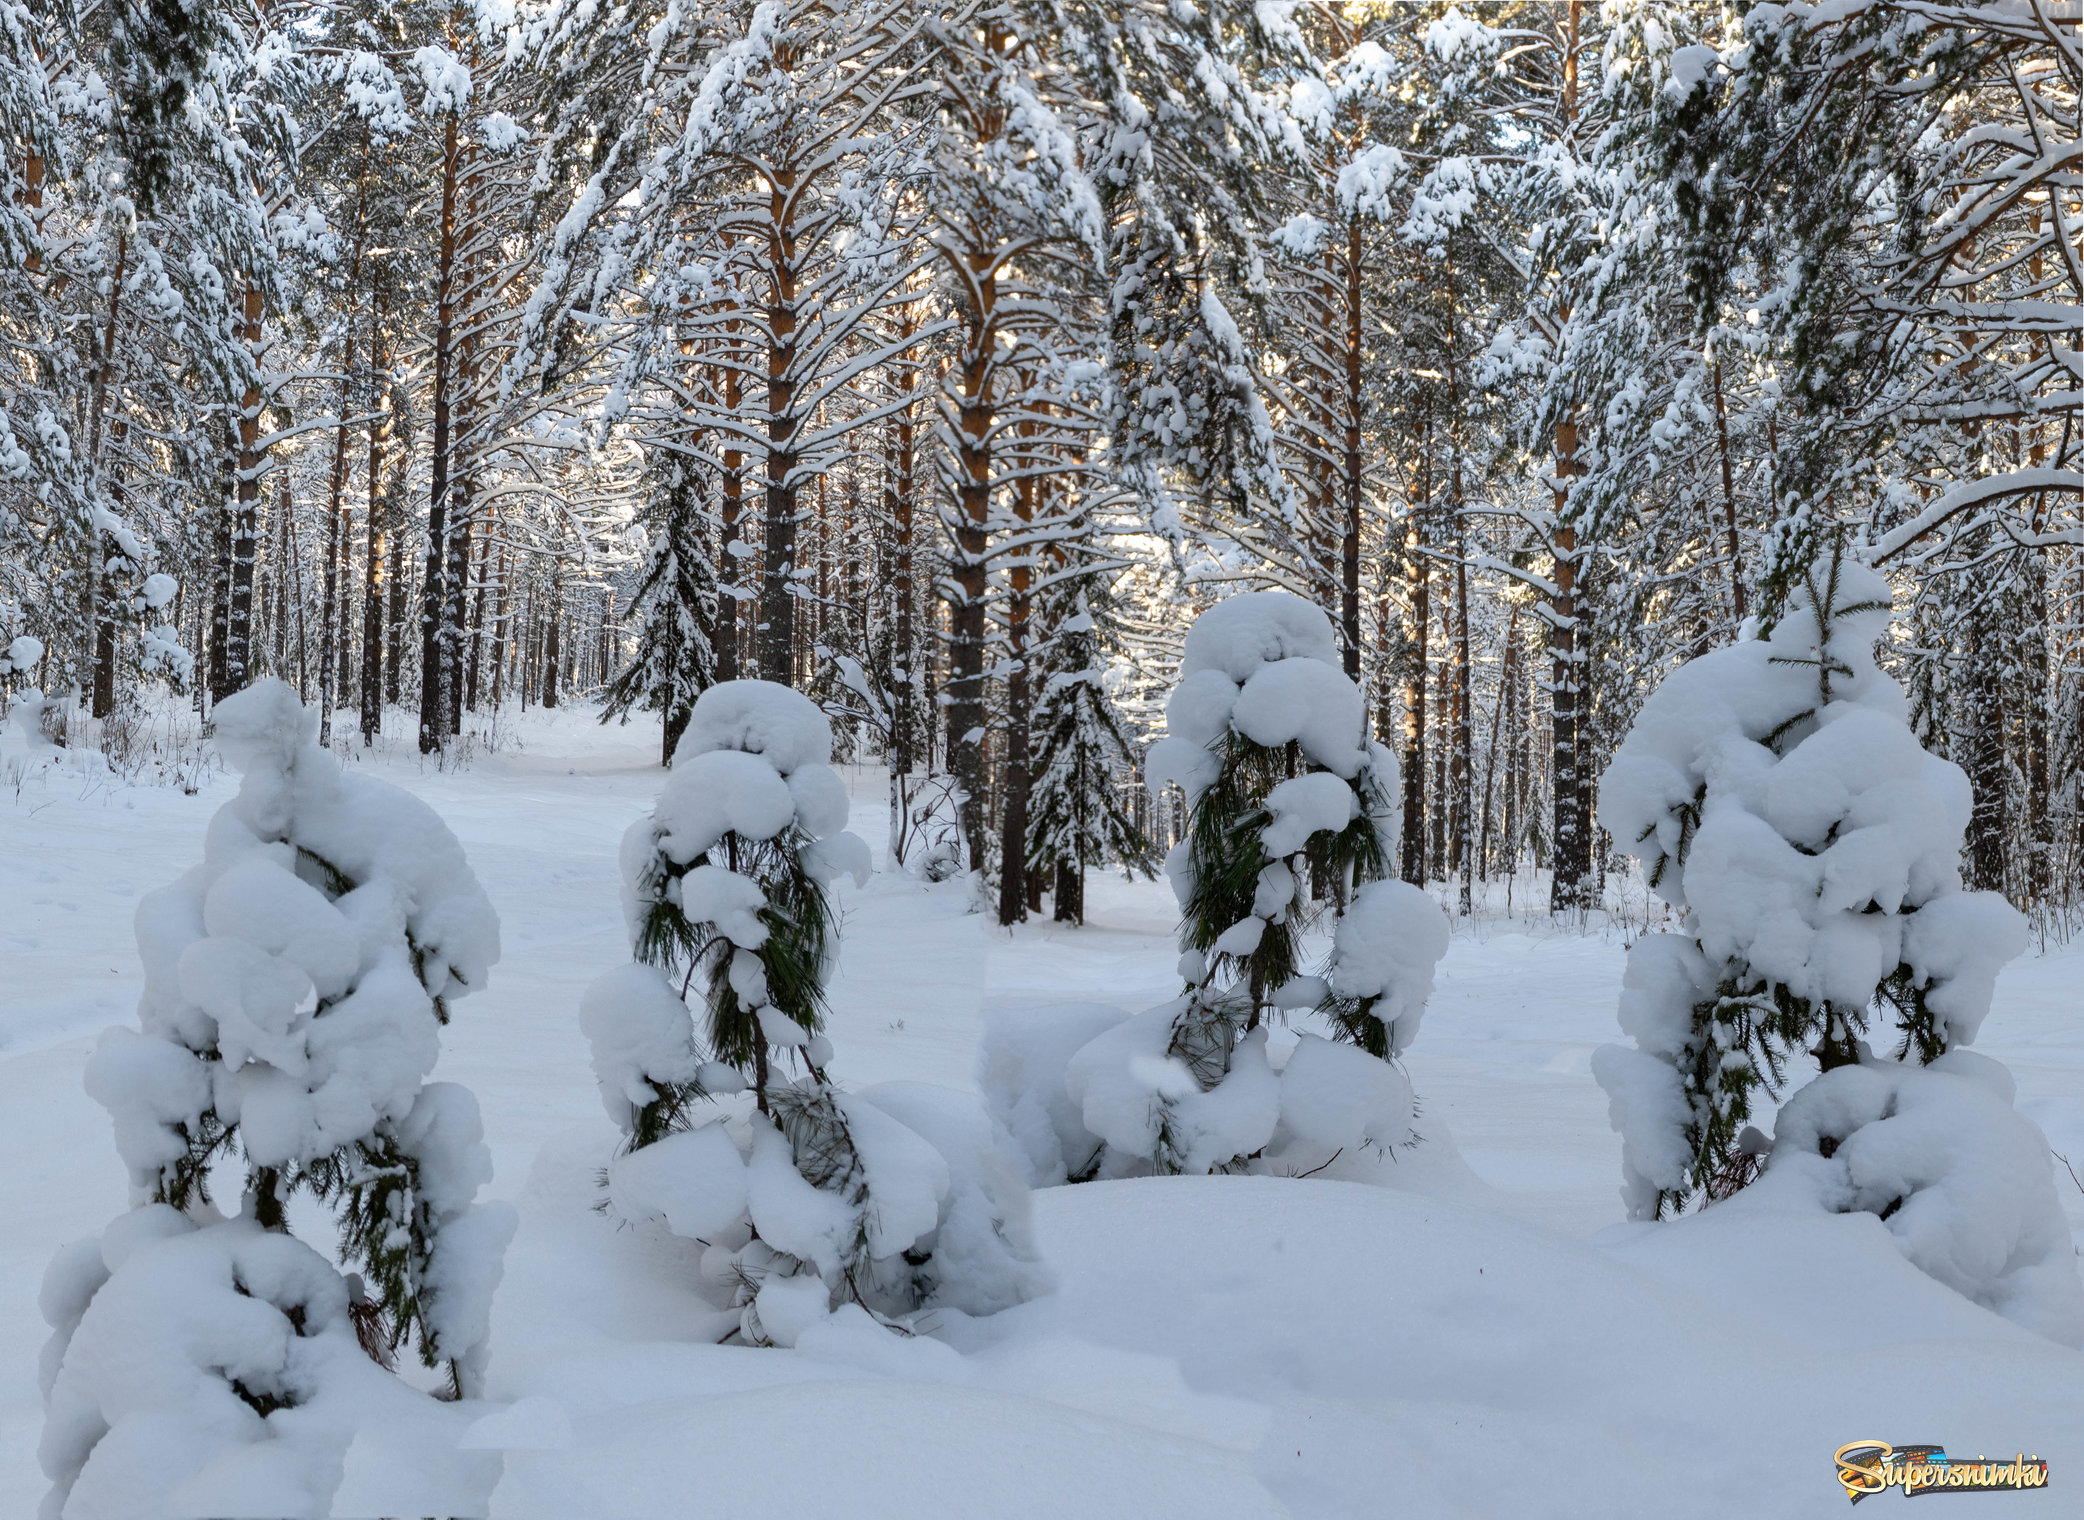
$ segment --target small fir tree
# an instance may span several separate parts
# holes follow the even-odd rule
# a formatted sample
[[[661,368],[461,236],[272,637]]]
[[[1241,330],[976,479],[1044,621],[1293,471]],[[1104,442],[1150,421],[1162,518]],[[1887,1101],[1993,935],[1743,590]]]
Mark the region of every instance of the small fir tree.
[[[1133,873],[1151,874],[1151,847],[1124,803],[1116,782],[1132,768],[1130,745],[1105,684],[1098,625],[1085,589],[1074,589],[1057,621],[1044,663],[1045,679],[1032,724],[1039,738],[1029,804],[1028,867],[1052,882],[1054,919],[1080,925],[1084,920],[1084,884],[1086,868],[1114,861]]]
[[[267,679],[221,703],[215,713],[217,743],[243,782],[211,823],[202,863],[140,902],[136,932],[146,975],[137,1028],[110,1029],[86,1068],[87,1091],[110,1112],[131,1183],[133,1211],[53,1261],[44,1302],[56,1332],[46,1356],[46,1458],[56,1513],[77,1490],[82,1513],[118,1493],[176,1482],[149,1436],[168,1421],[193,1432],[175,1464],[205,1484],[181,1497],[184,1513],[223,1513],[204,1493],[255,1494],[228,1475],[247,1461],[278,1462],[275,1482],[303,1484],[277,1513],[326,1513],[341,1476],[334,1427],[426,1399],[377,1369],[407,1345],[446,1377],[450,1397],[474,1396],[483,1381],[492,1294],[516,1219],[510,1205],[473,1202],[491,1170],[474,1097],[455,1083],[428,1083],[451,1000],[482,987],[499,950],[497,921],[455,838],[426,805],[391,785],[347,772],[314,742],[316,721],[285,683]],[[289,1235],[289,1206],[301,1195],[332,1216],[349,1277]],[[227,1179],[244,1194],[232,1219],[219,1209]],[[281,1456],[263,1459],[248,1448],[274,1441]]]
[[[1299,940],[1307,926],[1387,874],[1398,834],[1395,760],[1365,737],[1360,691],[1344,673],[1330,623],[1317,608],[1285,592],[1234,595],[1201,615],[1185,642],[1179,682],[1167,706],[1168,737],[1152,748],[1146,768],[1153,789],[1177,781],[1190,799],[1188,833],[1165,862],[1182,907],[1182,997],[1108,1030],[1073,1053],[1064,1072],[1065,1091],[1101,1144],[1066,1172],[1074,1176],[1246,1170],[1274,1152],[1315,1146],[1320,1163],[1344,1148],[1410,1139],[1411,1089],[1385,1058],[1401,1045],[1366,1035],[1386,994],[1422,1007],[1445,935],[1436,906],[1396,899],[1343,934],[1325,978],[1300,974]],[[1269,1014],[1325,1005],[1343,1044],[1306,1036],[1278,1075],[1265,1057]],[[1328,1084],[1342,1084],[1348,1099],[1333,1102]]]
[[[646,514],[652,541],[649,561],[635,599],[640,628],[630,663],[609,685],[601,719],[626,718],[631,709],[658,712],[663,720],[663,763],[669,763],[698,698],[716,679],[711,633],[715,625],[718,591],[704,541],[695,468],[680,454],[658,450],[649,469],[650,493]]]

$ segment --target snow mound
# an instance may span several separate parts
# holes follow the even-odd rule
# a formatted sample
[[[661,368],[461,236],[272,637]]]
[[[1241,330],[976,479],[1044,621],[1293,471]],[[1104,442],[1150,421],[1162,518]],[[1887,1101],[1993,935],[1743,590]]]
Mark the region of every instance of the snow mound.
[[[1085,1176],[1103,1159],[1104,1139],[1085,1125],[1082,1103],[1073,1100],[1066,1085],[1066,1069],[1073,1055],[1099,1035],[1131,1017],[1122,1009],[1102,1004],[1062,1004],[1030,1009],[988,1011],[979,1046],[979,1084],[991,1113],[1018,1145],[1024,1175],[1032,1187],[1059,1186],[1071,1176]]]
[[[1859,1212],[1879,1216],[1907,1260],[1966,1297],[2067,1346],[2084,1345],[2084,1289],[2055,1183],[2047,1142],[2038,1129],[2011,1107],[2009,1073],[1998,1063],[1962,1051],[1923,1067],[1883,1062],[1836,1068],[1804,1086],[1779,1111],[1769,1165],[1761,1179],[1735,1197],[1749,1207],[1811,1208],[1839,1214]]]
[[[39,1458],[55,1486],[45,1514],[84,1517],[263,1514],[305,1516],[363,1512],[369,1485],[344,1461],[351,1447],[383,1453],[385,1500],[400,1512],[482,1516],[500,1469],[497,1454],[459,1452],[456,1441],[484,1406],[438,1402],[378,1368],[361,1349],[349,1319],[349,1289],[337,1271],[307,1245],[240,1219],[199,1228],[165,1205],[149,1205],[112,1223],[98,1244],[61,1255],[46,1280],[44,1300],[59,1346]]]

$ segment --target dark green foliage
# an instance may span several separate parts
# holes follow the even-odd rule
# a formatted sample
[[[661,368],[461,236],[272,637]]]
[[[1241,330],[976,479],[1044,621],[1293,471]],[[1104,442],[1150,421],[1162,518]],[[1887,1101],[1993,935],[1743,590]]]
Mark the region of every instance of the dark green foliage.
[[[387,1126],[380,1126],[370,1139],[356,1143],[308,1167],[300,1180],[319,1199],[335,1207],[338,1217],[341,1261],[358,1266],[376,1304],[382,1308],[382,1330],[392,1354],[410,1341],[417,1345],[422,1363],[431,1368],[442,1362],[441,1347],[426,1320],[420,1292],[438,1223],[419,1192],[419,1159],[403,1149]]]
[[[1303,771],[1296,745],[1269,750],[1230,730],[1221,743],[1219,776],[1191,807],[1188,828],[1189,861],[1194,883],[1181,929],[1182,946],[1208,955],[1224,931],[1251,914],[1261,871],[1270,863],[1260,835],[1271,820],[1263,801],[1273,787]],[[1389,876],[1391,865],[1375,824],[1375,814],[1388,808],[1370,769],[1364,767],[1354,783],[1361,793],[1363,809],[1342,831],[1313,834],[1297,862],[1297,895],[1281,923],[1268,922],[1257,949],[1247,957],[1217,954],[1209,967],[1209,984],[1244,983],[1253,1009],[1245,1027],[1255,1025],[1267,994],[1298,974],[1297,941],[1328,904],[1310,899],[1310,882],[1326,883],[1336,902],[1362,884]]]
[[[728,833],[706,862],[722,865],[758,882],[768,902],[758,915],[770,930],[768,939],[756,952],[765,969],[770,1004],[815,1034],[824,1021],[823,981],[835,922],[826,888],[804,868],[802,853],[814,841],[795,824],[771,840],[756,841]],[[634,945],[636,959],[682,979],[683,996],[700,974],[708,1013],[708,1042],[713,1057],[755,1077],[765,1058],[766,1043],[754,1011],[744,1005],[730,985],[727,970],[735,948],[707,923],[691,923],[665,889],[705,860],[680,865],[655,848],[644,880],[645,906]],[[676,1109],[700,1094],[691,1092],[659,1101]]]
[[[693,466],[663,449],[654,453],[645,519],[653,540],[650,559],[633,603],[639,614],[639,632],[631,663],[608,684],[602,722],[639,710],[662,714],[664,759],[668,763],[700,693],[716,680],[711,632],[715,625],[718,594],[704,538]]]
[[[178,145],[187,134],[185,119],[189,95],[207,71],[211,50],[225,38],[224,8],[207,0],[116,0],[111,9],[108,54],[112,86],[118,105],[110,120],[120,155],[129,161],[131,189],[140,211],[149,213],[173,185],[182,154]]]
[[[1069,629],[1056,635],[1045,661],[1046,681],[1032,722],[1037,738],[1026,847],[1028,868],[1057,882],[1055,916],[1060,921],[1083,922],[1082,881],[1087,868],[1113,861],[1135,874],[1153,875],[1153,849],[1124,805],[1115,781],[1129,770],[1130,744],[1099,680],[1100,648],[1083,592],[1070,603]]]
[[[1300,772],[1295,746],[1270,750],[1231,730],[1226,730],[1220,748],[1220,770],[1214,782],[1193,802],[1188,821],[1188,861],[1194,877],[1181,930],[1182,947],[1208,954],[1225,931],[1251,914],[1261,871],[1271,862],[1265,854],[1260,833],[1271,821],[1263,800],[1274,786]],[[1303,906],[1299,898],[1285,923],[1268,923],[1257,949],[1246,957],[1217,954],[1208,967],[1207,985],[1247,984],[1253,1008],[1249,1023],[1257,1023],[1257,1010],[1269,988],[1277,987],[1297,974],[1295,911]]]

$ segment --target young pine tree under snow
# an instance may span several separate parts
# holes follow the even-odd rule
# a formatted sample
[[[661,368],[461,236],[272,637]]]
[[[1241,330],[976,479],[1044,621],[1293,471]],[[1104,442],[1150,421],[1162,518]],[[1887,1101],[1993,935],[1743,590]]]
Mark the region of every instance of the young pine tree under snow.
[[[1339,1150],[1411,1140],[1412,1089],[1391,1061],[1410,1041],[1448,937],[1444,916],[1419,889],[1384,878],[1398,838],[1396,762],[1365,737],[1362,695],[1342,670],[1330,623],[1315,606],[1284,592],[1234,595],[1201,615],[1185,641],[1180,681],[1167,706],[1169,736],[1153,747],[1146,768],[1153,788],[1177,780],[1191,801],[1188,833],[1165,864],[1184,912],[1181,998],[1125,1020],[1092,1017],[1090,1010],[1020,1029],[1008,1020],[993,1029],[985,1058],[987,1088],[1028,1151],[1035,1180],[1243,1170],[1256,1164],[1318,1166]],[[1267,1056],[1271,1014],[1322,1008],[1339,1039],[1304,1034],[1278,1071]],[[1299,936],[1330,904],[1343,903],[1324,975],[1301,973]],[[1073,1045],[1063,1037],[1072,1029],[1091,1037]]]
[[[823,995],[837,931],[827,886],[842,872],[866,880],[867,846],[845,829],[849,797],[831,766],[829,721],[805,696],[772,682],[729,681],[710,688],[697,701],[655,809],[626,836],[621,857],[634,960],[593,983],[580,1010],[603,1100],[628,1142],[609,1172],[611,1202],[626,1219],[660,1218],[673,1234],[704,1243],[703,1277],[740,1310],[745,1341],[789,1345],[833,1312],[894,1318],[930,1306],[942,1313],[990,1313],[1030,1295],[1041,1279],[1026,1227],[1026,1196],[1012,1142],[965,1096],[905,1082],[847,1094],[830,1079]],[[689,1001],[702,1008],[706,1030],[698,1040]]]
[[[47,1516],[355,1512],[361,1504],[478,1512],[498,1464],[455,1449],[461,1420],[384,1369],[408,1342],[456,1395],[474,1395],[483,1379],[491,1298],[515,1219],[509,1205],[473,1203],[491,1168],[473,1095],[453,1083],[429,1083],[450,999],[480,988],[499,952],[498,923],[455,838],[425,804],[390,785],[346,772],[313,742],[316,722],[285,683],[266,680],[216,708],[217,742],[243,783],[210,824],[202,864],[140,901],[136,935],[147,978],[137,1028],[110,1029],[87,1066],[87,1091],[110,1111],[134,1206],[99,1235],[64,1248],[48,1270],[41,1303],[54,1332],[42,1365],[48,1410],[40,1457],[53,1485]],[[288,1232],[288,1209],[300,1194],[334,1217],[349,1276]],[[408,1484],[381,1500],[361,1485],[379,1476],[341,1458],[351,1441]]]
[[[2084,1303],[2043,1137],[2011,1107],[2012,1080],[1999,1064],[1967,1050],[1988,1011],[1997,972],[2026,947],[2024,919],[1996,893],[1963,891],[1959,858],[1972,800],[1964,772],[1920,747],[1908,726],[1906,696],[1872,656],[1890,621],[1890,588],[1873,571],[1835,551],[1816,566],[1768,637],[1718,649],[1678,669],[1647,701],[1602,782],[1602,813],[1617,838],[1644,861],[1652,887],[1682,915],[1683,932],[1644,936],[1630,950],[1619,1017],[1634,1046],[1603,1046],[1593,1062],[1624,1143],[1624,1198],[1634,1218],[1672,1214],[1698,1196],[1879,1214],[1911,1261],[1990,1307],[2073,1343],[2084,1338]],[[1781,1106],[1773,1140],[1748,1125],[1756,1092],[1778,1093],[1792,1062],[1808,1058],[1823,1071]]]
[[[715,661],[711,636],[719,597],[715,577],[701,529],[695,467],[681,456],[662,450],[654,452],[648,526],[654,536],[648,565],[636,597],[641,616],[636,648],[629,664],[609,686],[602,719],[626,715],[633,709],[659,712],[662,720],[664,759],[669,762],[698,695],[715,680]]]
[[[1115,788],[1115,778],[1129,768],[1130,745],[1104,684],[1099,642],[1086,591],[1078,590],[1066,615],[1055,624],[1045,662],[1043,692],[1032,719],[1037,743],[1027,829],[1028,869],[1048,873],[1056,921],[1084,923],[1084,875],[1088,867],[1116,860],[1128,870],[1150,873],[1151,848]]]

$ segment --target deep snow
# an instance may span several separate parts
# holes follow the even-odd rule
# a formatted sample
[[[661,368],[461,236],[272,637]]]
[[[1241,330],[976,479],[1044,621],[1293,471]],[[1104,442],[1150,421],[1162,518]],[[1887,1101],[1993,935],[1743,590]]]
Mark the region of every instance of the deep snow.
[[[488,1394],[517,1406],[479,1431],[507,1454],[492,1512],[517,1519],[704,1513],[1039,1516],[1798,1516],[1842,1513],[1830,1453],[1855,1438],[1942,1442],[1955,1454],[2035,1452],[2052,1463],[2047,1492],[1960,1498],[1964,1511],[2084,1515],[2084,1358],[1974,1306],[1907,1264],[1875,1218],[1714,1212],[1673,1225],[1621,1224],[1619,1149],[1588,1056],[1615,1036],[1622,940],[1491,924],[1455,934],[1419,1037],[1406,1056],[1430,1146],[1365,1166],[1391,1187],[1262,1177],[1142,1180],[1043,1190],[1035,1223],[1058,1290],[943,1341],[901,1340],[835,1320],[789,1351],[714,1346],[727,1324],[692,1291],[699,1248],[595,1211],[617,1134],[602,1113],[577,1015],[586,983],[627,956],[615,867],[618,841],[659,790],[655,727],[601,728],[573,710],[528,716],[520,746],[447,775],[395,757],[373,767],[432,804],[460,838],[500,914],[505,952],[487,991],[458,1005],[436,1074],[477,1092],[496,1169],[488,1195],[515,1201],[522,1217],[494,1312]],[[98,1229],[124,1205],[123,1168],[80,1075],[98,1030],[133,1018],[141,977],[130,929],[136,900],[198,859],[204,823],[232,786],[218,776],[196,796],[52,776],[0,800],[0,1138],[10,1162],[0,1254],[0,1515],[30,1515],[39,1501],[36,1284],[57,1245]],[[985,1013],[1082,1000],[1141,1010],[1176,993],[1173,898],[1165,885],[1094,878],[1085,930],[1038,923],[1007,935],[967,912],[963,888],[884,874],[840,892],[846,924],[831,1009],[836,1078],[851,1087],[900,1078],[970,1088]],[[2084,946],[2015,962],[1975,1047],[2012,1067],[2024,1112],[2084,1171]],[[880,845],[885,820],[878,772],[852,773],[855,831]],[[2063,1179],[2070,1227],[2084,1232],[2084,1194]]]

